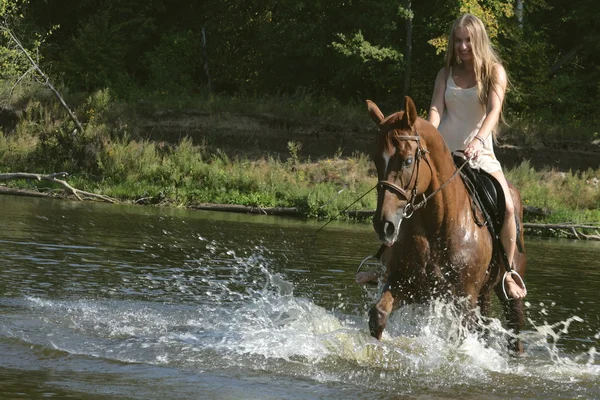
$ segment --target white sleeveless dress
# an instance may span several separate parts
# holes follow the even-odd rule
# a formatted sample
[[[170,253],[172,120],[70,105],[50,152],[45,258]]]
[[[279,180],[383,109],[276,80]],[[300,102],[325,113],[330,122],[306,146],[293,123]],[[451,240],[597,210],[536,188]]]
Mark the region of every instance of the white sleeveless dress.
[[[467,146],[476,136],[486,116],[486,110],[479,100],[476,86],[471,88],[465,89],[458,87],[455,83],[452,77],[452,71],[449,72],[444,96],[445,100],[445,110],[438,128],[451,151],[464,150]],[[490,134],[485,140],[485,143],[481,153],[477,159],[470,162],[472,168],[479,168],[489,173],[497,172],[501,170],[501,166],[494,153],[493,148],[493,135]]]

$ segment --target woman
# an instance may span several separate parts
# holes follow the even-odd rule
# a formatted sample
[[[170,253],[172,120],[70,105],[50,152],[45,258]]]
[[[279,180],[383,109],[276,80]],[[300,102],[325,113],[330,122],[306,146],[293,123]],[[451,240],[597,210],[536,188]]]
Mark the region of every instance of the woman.
[[[509,192],[508,186],[500,165],[494,154],[493,147],[495,131],[501,116],[507,81],[506,73],[498,57],[492,47],[486,30],[481,20],[473,15],[466,13],[456,20],[450,32],[445,60],[445,67],[440,70],[436,79],[428,120],[442,133],[451,151],[462,150],[467,157],[471,158],[470,164],[474,168],[480,168],[494,176],[501,184],[505,194],[506,202],[505,218],[500,237],[510,264],[512,266],[516,245],[516,227],[513,202]],[[527,294],[522,281],[516,282],[511,274],[506,274],[505,282],[508,296],[512,298],[523,298]],[[367,271],[356,274],[356,281],[359,285],[378,278],[377,271]],[[379,255],[385,254],[380,248]]]
[[[494,154],[493,145],[497,125],[501,116],[507,82],[506,72],[492,46],[484,25],[480,19],[470,14],[464,14],[456,20],[450,32],[445,60],[445,67],[440,70],[436,78],[428,120],[441,132],[451,151],[462,150],[471,161],[472,168],[480,168],[494,176],[500,183],[505,193],[506,205],[505,221],[499,237],[512,267],[516,246],[516,225],[514,215],[514,205],[510,195],[506,179],[499,163]],[[506,274],[506,284],[507,294],[512,298],[523,298],[527,294],[521,279],[518,285],[511,274]]]

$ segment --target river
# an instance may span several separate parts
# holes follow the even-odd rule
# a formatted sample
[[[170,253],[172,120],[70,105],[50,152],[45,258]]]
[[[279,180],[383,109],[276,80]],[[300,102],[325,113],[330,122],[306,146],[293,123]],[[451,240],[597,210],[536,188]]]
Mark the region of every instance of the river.
[[[600,243],[525,238],[529,258],[523,356],[513,357],[504,349],[505,335],[497,302],[486,339],[469,333],[460,341],[462,326],[452,307],[443,303],[402,308],[394,313],[381,343],[368,334],[367,311],[378,296],[377,286],[359,287],[352,280],[359,262],[378,248],[370,225],[334,222],[315,235],[322,222],[262,216],[0,196],[0,398],[157,399],[406,399],[599,398],[600,355],[595,354],[600,344]]]

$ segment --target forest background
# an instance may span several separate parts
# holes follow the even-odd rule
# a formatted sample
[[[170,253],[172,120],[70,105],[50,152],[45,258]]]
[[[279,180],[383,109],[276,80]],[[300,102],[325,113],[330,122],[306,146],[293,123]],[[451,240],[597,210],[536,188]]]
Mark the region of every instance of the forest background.
[[[332,217],[374,184],[374,174],[368,157],[374,131],[365,112],[364,99],[374,99],[386,114],[402,108],[404,95],[410,95],[425,116],[437,71],[442,67],[449,25],[462,12],[472,12],[483,20],[512,80],[504,111],[508,124],[501,126],[499,156],[508,168],[507,175],[523,191],[525,202],[543,211],[529,220],[595,223],[600,221],[599,165],[600,79],[600,31],[596,29],[600,3],[595,0],[423,0],[419,1],[317,0],[308,2],[285,0],[128,0],[0,0],[1,36],[0,56],[1,104],[0,168],[5,172],[22,171],[40,173],[69,171],[71,181],[91,192],[102,193],[122,201],[187,206],[200,203],[238,204],[260,207],[297,207],[305,216]],[[50,81],[72,109],[75,119],[71,118],[48,88]],[[367,196],[353,207],[366,210],[374,208],[374,196]],[[33,187],[29,181],[12,181],[12,187]],[[548,148],[549,157],[531,160]],[[31,60],[15,45],[18,38]]]

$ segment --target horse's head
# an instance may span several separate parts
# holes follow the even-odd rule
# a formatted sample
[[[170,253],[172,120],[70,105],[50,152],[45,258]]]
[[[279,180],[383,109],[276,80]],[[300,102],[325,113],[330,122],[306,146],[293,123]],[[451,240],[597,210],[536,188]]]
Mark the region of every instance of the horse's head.
[[[373,226],[381,241],[390,246],[397,240],[402,220],[412,215],[418,195],[423,194],[428,187],[431,176],[431,171],[426,162],[421,162],[426,153],[423,141],[416,128],[418,116],[413,102],[407,95],[405,110],[392,114],[386,118],[374,102],[367,100],[368,109],[370,116],[379,128],[376,150],[374,156],[379,181],[377,207],[373,221]]]

